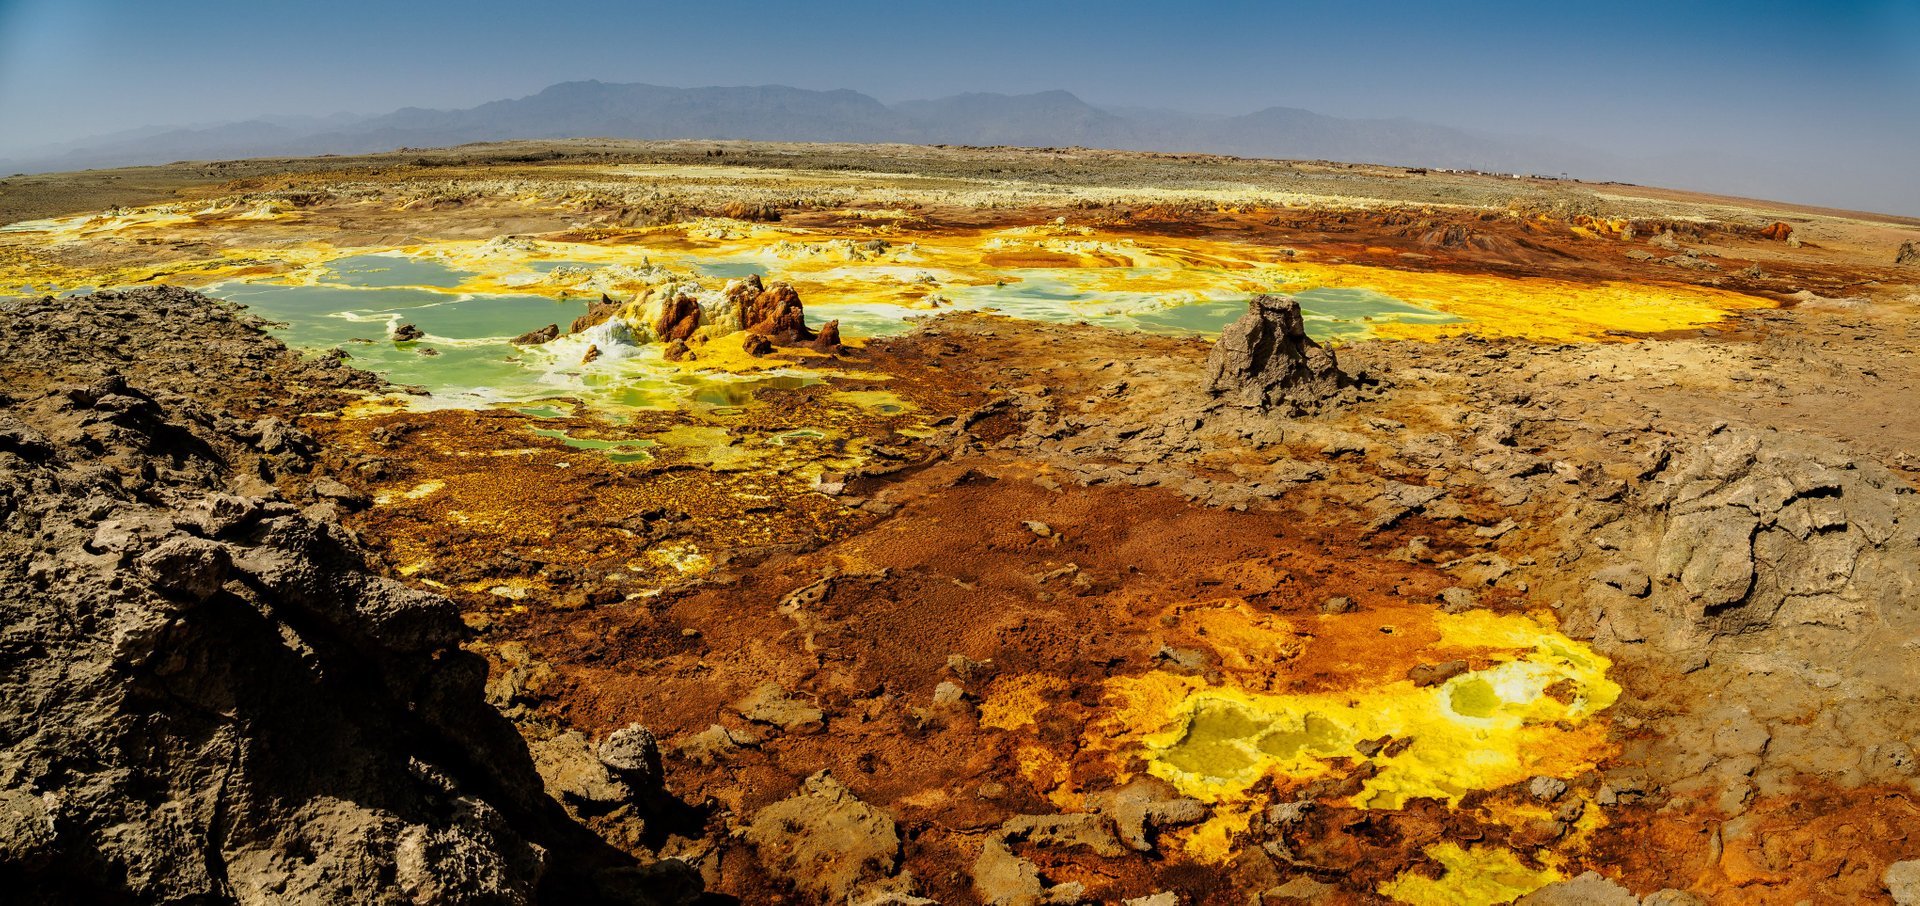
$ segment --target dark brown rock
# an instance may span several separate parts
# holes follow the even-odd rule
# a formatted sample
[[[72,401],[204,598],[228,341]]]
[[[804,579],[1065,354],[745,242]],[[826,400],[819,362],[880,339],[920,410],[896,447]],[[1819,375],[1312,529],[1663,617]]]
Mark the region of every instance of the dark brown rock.
[[[814,333],[806,327],[802,301],[792,286],[783,282],[777,282],[761,293],[743,308],[744,329],[765,336],[782,345],[801,343],[814,339]]]
[[[1920,245],[1913,241],[1906,241],[1901,246],[1896,255],[1895,264],[1900,265],[1920,265]]]
[[[232,561],[227,549],[219,543],[189,536],[181,536],[167,540],[139,558],[139,566],[155,586],[167,592],[202,602],[218,592],[231,571]]]
[[[1424,664],[1411,668],[1407,675],[1416,687],[1423,687],[1437,685],[1467,672],[1469,667],[1465,661],[1455,660],[1436,664]]]
[[[392,338],[397,342],[409,342],[416,341],[424,337],[424,332],[410,322],[398,326],[392,332]]]
[[[570,327],[569,333],[577,333],[607,321],[617,312],[620,306],[603,293],[598,302],[590,303],[588,312],[574,320]]]
[[[524,346],[542,344],[556,339],[559,334],[558,324],[550,324],[542,328],[525,333],[514,338],[510,342],[514,345]]]
[[[826,323],[821,329],[818,334],[808,345],[813,349],[820,352],[831,354],[836,354],[844,350],[841,340],[838,320],[833,320]]]
[[[757,333],[745,333],[742,340],[742,347],[749,355],[760,356],[770,354],[773,350],[773,344],[767,337]]]
[[[663,342],[688,340],[700,326],[702,311],[697,301],[690,296],[677,295],[663,306],[660,314],[652,326],[655,334]]]

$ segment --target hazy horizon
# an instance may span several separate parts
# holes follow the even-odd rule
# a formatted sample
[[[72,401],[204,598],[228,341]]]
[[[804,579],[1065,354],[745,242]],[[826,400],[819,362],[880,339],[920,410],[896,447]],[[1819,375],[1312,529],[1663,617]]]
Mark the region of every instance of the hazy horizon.
[[[1535,136],[1636,159],[1713,154],[1766,164],[1765,174],[1715,191],[1896,213],[1920,214],[1920,183],[1903,172],[1920,141],[1920,3],[1886,0],[1813,6],[1783,3],[1616,4],[1605,9],[1560,9],[1499,2],[1462,10],[1412,3],[1376,4],[1360,14],[1338,4],[1210,4],[1206,10],[1174,10],[1134,3],[1023,5],[994,2],[939,10],[866,2],[838,3],[830,14],[797,16],[777,5],[562,4],[533,8],[493,0],[396,8],[355,0],[324,7],[218,2],[154,5],[98,0],[0,0],[0,158],[74,139],[144,127],[227,123],[267,116],[375,115],[404,107],[457,108],[528,95],[562,81],[642,82],[677,87],[772,84],[819,90],[852,89],[890,103],[980,91],[1013,94],[1065,89],[1096,105],[1235,115],[1281,105],[1347,118],[1403,118],[1490,134]]]

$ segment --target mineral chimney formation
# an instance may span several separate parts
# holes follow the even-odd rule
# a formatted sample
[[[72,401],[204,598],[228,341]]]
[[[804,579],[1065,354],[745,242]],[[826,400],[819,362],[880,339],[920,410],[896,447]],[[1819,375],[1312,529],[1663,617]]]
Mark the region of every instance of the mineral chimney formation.
[[[1317,411],[1348,382],[1339,369],[1334,353],[1318,345],[1305,333],[1301,308],[1295,299],[1262,294],[1251,299],[1248,313],[1225,329],[1208,357],[1207,390],[1225,404],[1295,415]]]
[[[1907,241],[1902,244],[1896,255],[1895,263],[1899,265],[1920,265],[1920,246],[1912,241]]]

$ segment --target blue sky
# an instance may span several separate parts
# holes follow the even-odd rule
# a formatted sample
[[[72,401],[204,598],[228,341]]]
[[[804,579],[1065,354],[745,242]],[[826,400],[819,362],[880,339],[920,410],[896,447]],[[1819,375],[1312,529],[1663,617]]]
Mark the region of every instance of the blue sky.
[[[451,107],[528,94],[556,81],[588,78],[676,85],[785,84],[809,88],[853,88],[888,101],[972,91],[1022,92],[1064,88],[1096,103],[1238,113],[1281,104],[1342,116],[1402,116],[1477,130],[1547,136],[1645,157],[1676,150],[1714,149],[1804,166],[1858,170],[1862,179],[1883,179],[1920,154],[1920,0],[1808,3],[1754,2],[1354,3],[981,2],[930,4],[845,0],[821,4],[718,2],[537,3],[475,0],[460,3],[0,0],[0,153],[140,125],[222,122],[275,113],[383,112],[402,106]],[[1870,196],[1856,183],[1832,200],[1857,205]]]

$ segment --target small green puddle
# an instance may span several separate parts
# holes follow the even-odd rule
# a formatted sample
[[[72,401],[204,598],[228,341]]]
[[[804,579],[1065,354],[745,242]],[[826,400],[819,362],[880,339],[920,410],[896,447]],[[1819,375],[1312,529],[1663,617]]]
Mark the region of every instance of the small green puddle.
[[[797,441],[824,440],[828,435],[821,431],[814,429],[799,429],[771,435],[767,438],[768,442],[777,445],[785,446]]]
[[[821,382],[818,377],[793,374],[780,374],[732,379],[716,379],[714,375],[703,373],[675,377],[674,383],[691,389],[691,400],[697,404],[715,409],[738,410],[754,403],[759,392],[767,390],[792,390]]]
[[[879,390],[862,390],[860,391],[838,391],[829,395],[831,399],[869,409],[882,414],[895,414],[911,410],[914,406],[891,391]]]
[[[1212,701],[1201,704],[1191,719],[1183,737],[1162,755],[1164,761],[1183,771],[1202,776],[1229,777],[1254,765],[1262,755],[1288,762],[1304,757],[1322,759],[1350,752],[1351,744],[1347,734],[1336,722],[1314,711],[1297,716],[1286,713],[1273,718],[1253,715],[1233,703]]]
[[[538,436],[561,441],[568,446],[579,449],[603,452],[611,462],[639,462],[650,461],[653,457],[647,449],[658,445],[656,441],[649,439],[631,439],[613,440],[593,438],[576,438],[561,430],[536,428],[531,431]]]
[[[1487,680],[1476,677],[1468,677],[1455,682],[1449,691],[1449,706],[1458,715],[1483,719],[1492,717],[1505,701]]]

